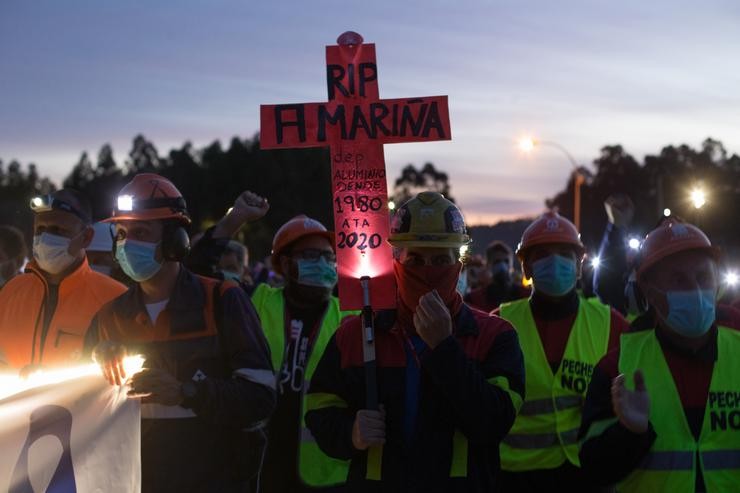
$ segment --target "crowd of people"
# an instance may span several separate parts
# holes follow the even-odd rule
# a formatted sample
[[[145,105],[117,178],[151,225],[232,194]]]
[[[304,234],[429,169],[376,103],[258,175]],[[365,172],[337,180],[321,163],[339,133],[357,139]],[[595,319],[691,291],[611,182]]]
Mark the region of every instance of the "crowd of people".
[[[185,199],[172,182],[156,174],[137,174],[119,193],[110,218],[93,225],[89,200],[72,188],[30,200],[35,219],[30,253],[19,230],[0,225],[0,370],[26,376],[37,370],[96,361],[110,385],[128,385],[128,397],[141,401],[141,463],[143,492],[430,492],[728,492],[740,490],[740,312],[727,297],[720,299],[720,253],[701,229],[676,217],[663,217],[636,250],[627,247],[627,230],[635,208],[626,196],[610,197],[605,205],[609,220],[599,254],[604,266],[585,277],[585,249],[576,226],[553,210],[529,224],[516,248],[495,240],[481,256],[464,254],[470,241],[460,209],[438,192],[422,192],[397,209],[390,220],[393,269],[398,290],[396,309],[373,312],[375,359],[372,368],[363,349],[363,314],[339,309],[334,235],[320,222],[302,215],[289,220],[274,234],[271,257],[251,268],[247,248],[234,239],[242,226],[269,213],[268,200],[246,190],[216,225],[193,235]],[[124,357],[138,354],[145,358],[144,371],[126,375]],[[376,391],[378,405],[367,402]]]

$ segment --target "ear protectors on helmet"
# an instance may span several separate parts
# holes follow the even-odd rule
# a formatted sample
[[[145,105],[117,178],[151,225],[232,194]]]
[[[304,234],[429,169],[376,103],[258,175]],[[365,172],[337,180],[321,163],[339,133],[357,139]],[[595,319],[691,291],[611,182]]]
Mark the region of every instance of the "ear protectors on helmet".
[[[181,261],[186,258],[190,251],[190,241],[189,236],[185,228],[181,225],[177,223],[170,223],[165,226],[163,233],[162,248],[162,252],[164,260],[175,261]]]

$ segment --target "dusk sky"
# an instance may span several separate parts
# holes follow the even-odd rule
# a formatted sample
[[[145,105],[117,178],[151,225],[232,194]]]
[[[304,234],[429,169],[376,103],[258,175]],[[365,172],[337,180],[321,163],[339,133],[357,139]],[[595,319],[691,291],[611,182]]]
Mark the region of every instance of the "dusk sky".
[[[544,199],[563,188],[571,165],[556,149],[544,147],[525,157],[516,147],[517,138],[525,134],[560,143],[581,163],[590,163],[604,144],[621,144],[638,159],[667,145],[685,143],[697,147],[708,136],[721,140],[732,154],[740,150],[740,1],[609,1],[567,2],[539,1],[317,1],[155,1],[0,0],[0,159],[36,163],[41,173],[60,183],[85,149],[95,158],[102,143],[111,142],[121,165],[137,132],[154,141],[162,156],[188,139],[200,148],[218,138],[226,145],[233,136],[250,137],[259,130],[259,104],[326,101],[324,47],[345,30],[355,30],[377,46],[380,92],[383,99],[448,94],[453,138],[451,142],[386,145],[386,161],[391,182],[404,164],[430,161],[450,175],[453,193],[471,224],[541,213]]]

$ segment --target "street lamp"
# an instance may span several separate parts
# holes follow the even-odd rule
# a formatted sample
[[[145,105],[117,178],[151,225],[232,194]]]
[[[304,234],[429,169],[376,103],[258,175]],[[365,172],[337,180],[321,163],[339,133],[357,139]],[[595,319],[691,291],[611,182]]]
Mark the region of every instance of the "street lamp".
[[[701,227],[700,222],[701,218],[700,213],[703,207],[707,202],[707,195],[704,189],[700,185],[696,185],[690,192],[689,196],[689,200],[693,207],[693,221],[697,226]]]
[[[704,190],[700,187],[696,187],[691,191],[690,195],[690,199],[695,209],[701,209],[706,203],[706,195]]]
[[[581,215],[581,185],[585,182],[585,178],[579,170],[579,166],[574,158],[566,148],[554,141],[548,141],[538,140],[531,137],[524,137],[519,140],[518,145],[521,151],[527,154],[531,153],[537,146],[547,146],[555,148],[564,154],[573,167],[574,187],[574,222],[577,230],[580,231]]]

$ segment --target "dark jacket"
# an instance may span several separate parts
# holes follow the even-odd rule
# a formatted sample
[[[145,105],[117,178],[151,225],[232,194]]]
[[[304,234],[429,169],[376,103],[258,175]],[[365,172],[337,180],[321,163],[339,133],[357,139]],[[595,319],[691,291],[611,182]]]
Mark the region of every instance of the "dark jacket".
[[[598,267],[593,270],[593,291],[603,303],[609,305],[623,314],[627,313],[627,301],[625,297],[625,287],[630,271],[630,266],[627,261],[626,242],[624,231],[616,227],[612,223],[608,223],[606,227],[598,253],[599,263]]]
[[[530,289],[523,286],[520,283],[512,282],[508,284],[502,284],[491,282],[490,284],[472,291],[465,296],[465,301],[472,307],[488,313],[496,309],[503,303],[527,297],[530,295]]]
[[[423,352],[419,358],[421,368],[418,392],[418,412],[410,441],[404,438],[407,366],[416,364],[414,358],[407,358],[408,336],[395,327],[395,312],[382,312],[375,318],[378,396],[386,411],[386,442],[382,449],[380,480],[367,479],[368,452],[354,449],[351,439],[352,427],[357,411],[365,408],[365,375],[363,365],[361,318],[354,317],[345,321],[329,344],[312,379],[309,395],[315,394],[322,403],[306,413],[306,423],[323,451],[331,456],[351,460],[348,489],[353,492],[414,493],[486,492],[495,491],[499,466],[499,443],[512,426],[524,393],[524,364],[516,333],[508,322],[464,305],[453,321],[454,333],[434,349]],[[468,447],[461,457],[462,477],[451,477],[454,435]]]
[[[196,396],[185,400],[181,407],[142,403],[142,492],[208,492],[229,491],[237,481],[237,469],[244,451],[240,442],[241,430],[267,419],[275,406],[275,382],[268,351],[255,311],[244,292],[232,283],[223,283],[194,275],[183,267],[170,300],[153,326],[144,305],[139,284],[101,309],[88,338],[87,345],[91,348],[97,341],[110,340],[126,344],[129,354],[142,354],[146,359],[145,367],[166,369],[181,382],[193,381],[197,389]]]

